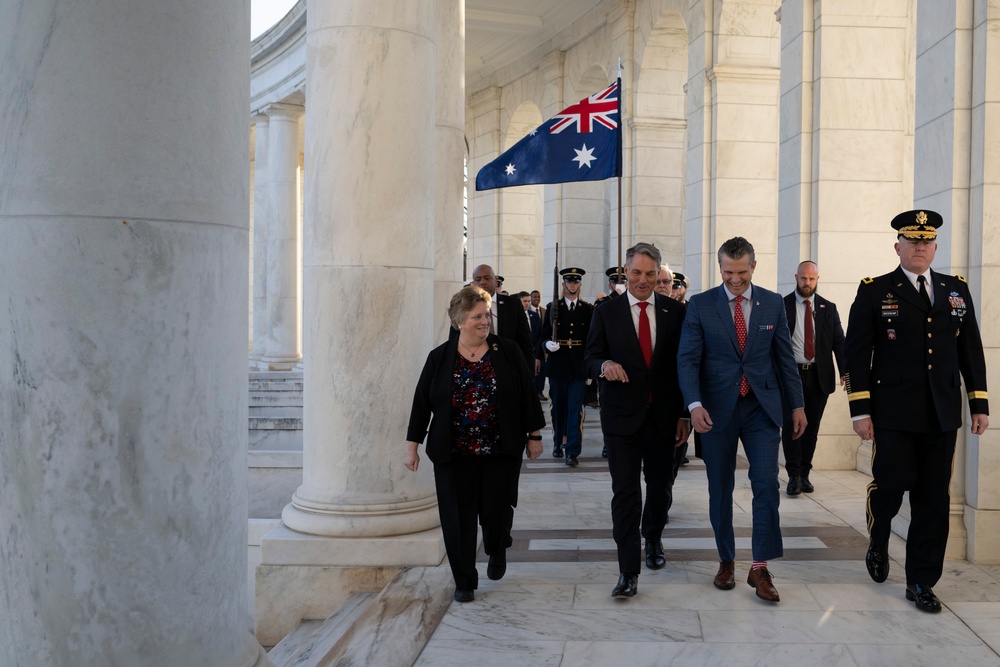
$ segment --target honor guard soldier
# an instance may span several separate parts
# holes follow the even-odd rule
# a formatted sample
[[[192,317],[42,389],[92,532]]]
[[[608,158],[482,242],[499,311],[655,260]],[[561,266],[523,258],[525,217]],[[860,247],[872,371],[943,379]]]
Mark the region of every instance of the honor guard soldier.
[[[608,291],[607,295],[595,300],[594,307],[598,306],[612,298],[619,296],[626,288],[626,278],[624,269],[620,267],[610,267],[605,273],[608,279]]]
[[[897,215],[890,224],[898,231],[895,249],[901,264],[891,273],[862,280],[850,311],[845,349],[847,368],[846,386],[854,430],[864,440],[874,440],[872,459],[872,482],[868,485],[867,524],[871,540],[865,562],[873,581],[885,582],[889,571],[888,546],[892,520],[900,508],[904,492],[909,491],[910,517],[905,556],[906,596],[921,612],[939,612],[942,606],[932,589],[941,576],[949,532],[949,490],[957,433],[963,418],[963,392],[957,376],[964,378],[973,434],[982,434],[989,425],[985,357],[971,295],[966,279],[930,270],[937,247],[937,232],[943,217],[931,210],[914,210]]]
[[[553,457],[558,458],[565,456],[566,465],[575,467],[582,448],[582,415],[586,376],[584,365],[584,348],[593,311],[593,305],[580,299],[581,280],[586,271],[580,268],[570,267],[561,270],[563,296],[558,302],[548,304],[542,334],[547,355],[546,362],[546,373],[549,379],[552,425],[554,438]],[[566,436],[565,451],[562,441]],[[553,318],[555,318],[555,329],[553,332]]]
[[[683,303],[687,303],[686,294],[690,286],[690,281],[683,273],[675,272],[674,271],[671,297]]]

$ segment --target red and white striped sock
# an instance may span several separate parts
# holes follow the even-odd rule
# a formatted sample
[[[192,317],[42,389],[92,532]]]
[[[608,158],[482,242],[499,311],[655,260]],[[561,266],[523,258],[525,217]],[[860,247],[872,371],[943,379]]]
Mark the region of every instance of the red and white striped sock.
[[[765,569],[767,566],[767,561],[753,561],[751,569],[754,570],[761,569]]]

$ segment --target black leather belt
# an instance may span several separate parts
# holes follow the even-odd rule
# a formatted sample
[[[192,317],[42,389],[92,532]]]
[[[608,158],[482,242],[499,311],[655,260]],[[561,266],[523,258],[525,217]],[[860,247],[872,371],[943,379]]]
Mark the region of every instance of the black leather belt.
[[[801,371],[808,371],[812,369],[815,365],[815,363],[810,362],[808,363],[798,363],[796,364]]]

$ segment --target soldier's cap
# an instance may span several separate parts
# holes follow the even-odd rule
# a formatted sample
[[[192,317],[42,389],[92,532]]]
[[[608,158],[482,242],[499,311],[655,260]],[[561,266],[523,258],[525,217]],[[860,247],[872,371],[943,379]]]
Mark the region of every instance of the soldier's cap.
[[[498,284],[502,284],[504,282],[504,278],[503,276],[497,275],[496,278],[496,280]]]
[[[607,269],[605,273],[609,280],[609,282],[621,283],[626,281],[626,275],[624,269],[621,267],[612,267]]]
[[[563,269],[559,272],[564,282],[581,282],[582,276],[586,273],[583,269],[575,267],[568,267]]]
[[[683,274],[678,272],[673,272],[673,286],[676,287],[684,286],[687,289],[690,285],[688,278]]]
[[[937,230],[943,223],[943,217],[938,213],[931,210],[911,210],[895,216],[891,222],[891,226],[898,231],[898,236],[911,240],[922,240],[927,241],[936,240]]]

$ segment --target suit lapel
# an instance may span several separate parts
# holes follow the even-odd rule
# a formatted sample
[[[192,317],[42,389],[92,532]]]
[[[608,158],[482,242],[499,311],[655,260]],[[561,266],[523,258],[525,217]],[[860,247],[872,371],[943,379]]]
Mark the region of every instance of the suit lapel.
[[[619,335],[628,341],[628,347],[631,352],[640,362],[645,363],[638,340],[638,336],[633,321],[631,307],[627,294],[623,293],[618,297],[614,298],[612,304],[606,304],[605,307],[613,305],[620,309],[617,319],[621,324],[622,328]]]
[[[666,298],[658,299],[654,292],[652,304],[655,312],[657,333],[656,334],[657,339],[654,343],[653,357],[651,366],[655,364],[660,354],[661,347],[660,342],[666,339],[668,323],[667,321],[669,309],[673,306],[671,306],[672,299]]]
[[[790,299],[784,300],[786,312],[786,318],[789,329],[790,335],[794,333],[797,317],[797,313],[796,311],[798,302],[796,297],[793,292]]]
[[[763,307],[759,298],[758,287],[753,286],[751,292],[753,300],[750,315],[750,319],[747,324],[747,339],[745,353],[749,351],[756,337],[760,323],[763,318]]]
[[[728,296],[726,291],[722,285],[716,288],[718,291],[718,296],[716,300],[716,306],[723,330],[728,332],[728,336],[732,343],[735,351],[739,355],[739,344],[735,329],[734,318],[732,311],[730,310]]]

